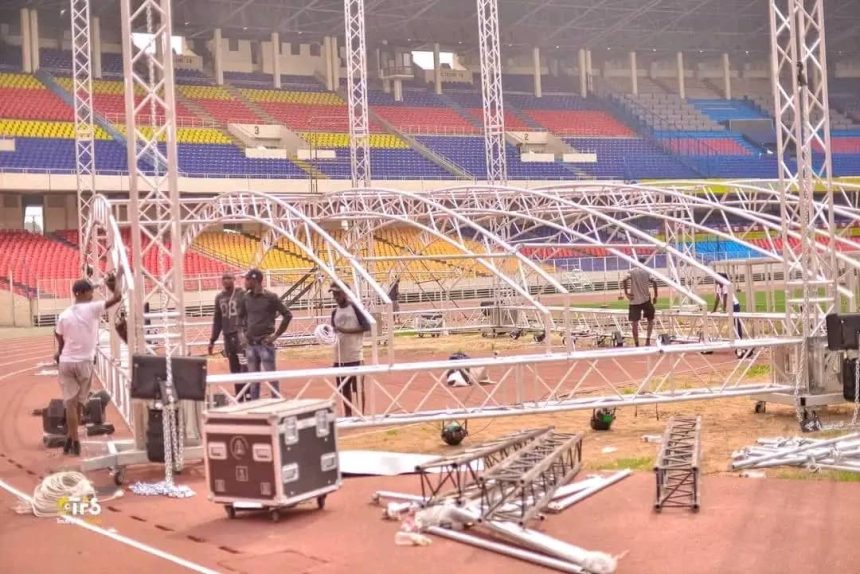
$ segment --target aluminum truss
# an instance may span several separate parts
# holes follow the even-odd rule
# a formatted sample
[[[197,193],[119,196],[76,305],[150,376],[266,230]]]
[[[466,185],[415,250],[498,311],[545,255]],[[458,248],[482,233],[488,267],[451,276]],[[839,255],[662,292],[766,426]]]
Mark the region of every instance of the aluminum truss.
[[[170,355],[184,352],[183,324],[185,320],[183,289],[183,259],[179,239],[181,235],[181,215],[177,177],[177,151],[176,106],[171,39],[171,0],[143,0],[132,7],[132,0],[122,0],[121,5],[129,184],[132,258],[136,281],[129,323],[129,344],[134,352],[154,351],[160,340]],[[161,335],[143,335],[144,307],[148,303],[163,310],[160,315],[151,317],[153,327],[161,331]],[[138,48],[131,35],[139,30],[149,34],[144,45]],[[155,262],[155,266],[143,264],[146,260]]]
[[[814,415],[810,418],[803,405],[802,393],[812,393],[826,383],[813,374],[810,359],[819,343],[814,342],[825,333],[825,316],[839,308],[837,295],[839,275],[835,245],[835,215],[831,168],[830,130],[823,0],[770,0],[769,5],[779,182],[781,197],[782,246],[784,255],[785,301],[787,319],[793,335],[802,336],[803,342],[793,368],[796,378],[793,398],[798,419],[804,429],[818,430],[821,424]],[[815,226],[821,224],[827,229],[829,253],[822,255],[817,248]],[[799,250],[790,247],[788,231],[790,223],[796,223],[800,231]],[[816,203],[813,196],[820,189],[826,198],[823,204]],[[823,162],[816,166],[815,153],[823,153]],[[797,201],[788,200],[791,193],[796,193]]]
[[[831,176],[830,133],[823,0],[770,0],[770,12],[773,80],[776,116],[779,180],[782,199],[781,217],[784,228],[795,222],[800,229],[800,250],[790,249],[787,233],[782,234],[786,277],[798,277],[787,282],[786,289],[786,312],[793,321],[793,333],[806,339],[824,333],[824,316],[835,308],[837,275],[833,231],[829,236],[829,255],[820,255],[815,246],[814,225],[824,223],[830,231],[834,226],[834,203]],[[799,387],[809,388],[810,374],[804,356],[799,363]],[[817,205],[812,196],[817,189],[825,193],[825,202]],[[823,153],[823,162],[816,167],[814,153]],[[788,201],[791,193],[796,193],[797,201]]]
[[[699,511],[699,475],[700,433],[701,421],[700,417],[672,417],[663,436],[660,452],[654,468],[656,477],[656,498],[654,508],[658,512],[663,508],[688,507],[695,511]]]
[[[517,248],[454,208],[438,203],[434,197],[402,191],[370,189],[328,193],[305,207],[319,221],[345,222],[364,230],[358,237],[371,236],[378,227],[394,223],[419,229],[435,239],[447,243],[458,250],[464,258],[472,259],[500,281],[501,287],[514,294],[502,303],[499,293],[495,293],[496,301],[502,308],[515,304],[536,315],[534,320],[544,332],[551,332],[554,327],[552,318],[545,305],[530,293],[527,277],[537,276],[558,293],[568,295],[567,290],[550,274],[529,258],[522,255]],[[353,251],[361,250],[361,246],[346,246]],[[506,262],[510,267],[506,271]]]
[[[189,249],[194,239],[211,225],[221,223],[239,223],[253,221],[269,228],[269,248],[275,243],[274,238],[284,238],[296,245],[315,266],[319,273],[341,287],[365,314],[371,325],[372,345],[372,363],[378,362],[378,350],[376,342],[380,327],[374,317],[374,313],[378,308],[390,318],[391,301],[386,292],[373,278],[350,250],[342,245],[317,223],[283,198],[255,192],[234,192],[219,195],[216,199],[189,210],[180,244],[183,253]],[[363,292],[372,293],[375,306],[366,307],[361,297],[356,295]],[[341,276],[348,273],[352,278],[346,282]],[[389,326],[387,333],[392,337],[392,330]],[[389,352],[394,346],[389,343]]]
[[[514,433],[477,445],[462,452],[427,464],[417,466],[416,471],[420,474],[421,490],[421,498],[425,506],[439,503],[444,500],[452,500],[459,505],[478,495],[478,484],[481,473],[488,471],[534,440],[550,432],[551,427],[527,430]]]
[[[478,480],[481,488],[480,505],[481,520],[485,522],[495,521],[512,522],[522,526],[537,516],[552,499],[556,489],[565,484],[579,472],[581,465],[582,435],[550,431],[538,437],[483,474]]]
[[[340,401],[337,382],[340,377],[355,376],[363,378],[366,395],[365,405],[353,406],[353,417],[339,419],[341,428],[404,424],[465,418],[477,418],[571,411],[747,396],[789,390],[788,383],[775,376],[765,382],[750,382],[747,377],[752,366],[780,347],[794,350],[801,340],[783,337],[776,339],[745,339],[732,342],[712,342],[658,347],[587,350],[570,352],[387,364],[340,368],[296,369],[269,373],[221,374],[207,377],[210,393],[224,393],[230,403],[236,402],[234,384],[280,380],[282,392],[294,398],[324,398]],[[453,388],[447,385],[447,371],[464,368],[485,368],[495,384]]]
[[[487,179],[490,184],[504,184],[507,180],[506,151],[502,81],[502,64],[500,50],[498,0],[477,0],[477,11],[482,90],[482,98]]]
[[[129,302],[134,299],[134,277],[119,227],[111,212],[111,206],[105,197],[97,194],[92,197],[88,226],[83,233],[84,239],[80,246],[83,252],[104,254],[104,258],[95,262],[98,266],[103,263],[106,271],[115,273],[118,281],[117,285],[123,295],[123,312],[127,313]],[[134,419],[130,394],[130,382],[128,378],[128,349],[119,339],[115,331],[111,328],[109,341],[99,347],[96,359],[96,368],[100,380],[111,397],[112,403],[130,428],[134,428]]]
[[[90,0],[70,0],[73,88],[75,120],[75,141],[79,245],[85,246],[85,235],[91,227],[91,212],[95,191],[95,165],[92,84],[90,14]],[[89,270],[96,278],[101,273],[99,262],[106,254],[96,250],[80,249],[82,276],[86,276]],[[102,242],[97,242],[92,245],[97,248]]]
[[[367,89],[367,55],[365,29],[365,13],[364,0],[344,0],[345,43],[347,70],[347,93],[349,120],[351,171],[353,187],[369,187],[371,180],[369,116]]]

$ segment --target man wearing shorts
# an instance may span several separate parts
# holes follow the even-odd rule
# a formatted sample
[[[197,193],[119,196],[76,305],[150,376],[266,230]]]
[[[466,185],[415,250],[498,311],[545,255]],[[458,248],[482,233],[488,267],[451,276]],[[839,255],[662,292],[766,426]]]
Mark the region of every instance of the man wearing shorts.
[[[655,309],[654,305],[658,297],[657,284],[651,277],[647,270],[635,266],[623,283],[624,294],[629,301],[629,309],[628,318],[631,323],[635,346],[639,347],[639,323],[643,316],[647,322],[646,346],[649,346],[653,328],[653,322],[655,315]],[[653,300],[649,289],[653,287]]]
[[[365,333],[371,330],[370,325],[365,316],[354,303],[350,301],[345,292],[335,284],[330,289],[336,305],[331,315],[331,324],[337,336],[335,347],[334,367],[353,367],[361,365],[363,352],[363,341]],[[336,378],[338,389],[344,400],[344,416],[352,416],[352,406],[355,405],[360,410],[364,410],[364,394],[358,377],[354,376]]]
[[[58,364],[59,380],[66,412],[67,439],[64,445],[64,453],[80,456],[80,444],[78,436],[78,429],[81,408],[89,393],[98,338],[99,320],[104,311],[116,305],[121,300],[121,295],[116,289],[116,278],[109,274],[104,283],[113,294],[109,300],[93,301],[94,288],[87,279],[79,279],[72,286],[74,304],[62,312],[59,316],[55,330],[55,335],[58,345],[58,351],[54,358]]]

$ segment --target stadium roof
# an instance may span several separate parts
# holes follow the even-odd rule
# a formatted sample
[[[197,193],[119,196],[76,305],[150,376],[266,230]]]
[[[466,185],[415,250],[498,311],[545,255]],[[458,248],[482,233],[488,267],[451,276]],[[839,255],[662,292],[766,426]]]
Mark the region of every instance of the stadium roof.
[[[552,49],[588,48],[595,49],[728,52],[769,50],[768,0],[499,0],[503,51],[511,47],[536,45]],[[220,26],[228,37],[264,38],[277,29],[286,41],[300,36],[315,39],[325,35],[343,35],[343,0],[174,0],[174,27],[177,33],[192,37],[209,38],[212,28]],[[474,0],[365,0],[368,43],[372,46],[385,40],[399,46],[419,48],[435,41],[464,51],[477,45],[476,5]],[[839,51],[860,52],[860,0],[829,0],[825,5],[828,51],[832,54]],[[5,0],[3,8],[36,7],[40,9],[40,24],[55,11],[59,24],[61,9],[68,7],[68,0]],[[106,24],[118,16],[118,2],[114,0],[92,0],[93,10]]]

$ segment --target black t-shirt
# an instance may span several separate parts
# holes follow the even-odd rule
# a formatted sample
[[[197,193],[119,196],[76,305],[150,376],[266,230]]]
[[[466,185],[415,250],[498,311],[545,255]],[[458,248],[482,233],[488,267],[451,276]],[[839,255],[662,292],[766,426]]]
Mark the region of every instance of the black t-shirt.
[[[240,305],[240,317],[245,326],[245,333],[249,344],[258,344],[261,339],[273,334],[275,330],[275,321],[278,314],[287,317],[292,317],[291,313],[277,295],[267,290],[262,290],[259,294],[249,291],[245,292]]]

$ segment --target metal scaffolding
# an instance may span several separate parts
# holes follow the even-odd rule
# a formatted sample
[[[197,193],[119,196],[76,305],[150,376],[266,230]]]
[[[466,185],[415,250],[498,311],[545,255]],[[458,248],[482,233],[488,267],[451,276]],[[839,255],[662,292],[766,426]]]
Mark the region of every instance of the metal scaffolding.
[[[436,504],[444,500],[452,500],[459,505],[479,495],[479,479],[481,474],[488,471],[534,440],[550,431],[551,427],[516,432],[482,443],[457,454],[416,467],[421,483],[421,498],[425,506]]]
[[[699,466],[701,417],[672,417],[663,436],[661,448],[654,468],[656,480],[656,498],[654,508],[659,512],[662,508],[687,507],[695,511],[699,511]]]
[[[552,499],[555,491],[573,478],[581,469],[582,434],[559,433],[552,430],[539,436],[482,475],[478,480],[481,487],[480,503],[481,521],[512,522],[522,526],[539,514]]]
[[[183,324],[185,320],[183,289],[183,259],[179,238],[181,234],[181,216],[177,178],[177,153],[176,104],[171,43],[171,0],[142,0],[133,11],[131,0],[121,0],[124,74],[124,85],[129,177],[129,211],[133,268],[136,272],[135,296],[131,306],[129,330],[129,345],[134,352],[153,351],[161,341],[169,352],[180,354],[184,351]],[[143,335],[144,306],[148,303],[162,310],[157,316],[149,317],[162,335]],[[139,48],[131,34],[142,31],[147,34],[145,43]]]
[[[796,380],[794,400],[798,418],[805,426],[808,416],[801,405],[801,394],[810,392],[823,381],[813,381],[809,358],[817,344],[813,339],[825,335],[825,316],[838,308],[839,271],[837,265],[834,229],[834,201],[831,173],[830,130],[823,0],[771,0],[769,4],[773,85],[775,103],[781,222],[784,230],[781,238],[784,263],[786,313],[791,335],[800,336],[803,341],[794,366]],[[828,253],[820,253],[815,227],[826,229]],[[789,230],[794,223],[799,229],[799,250],[791,246]],[[813,196],[816,191],[825,193],[825,202],[816,204]],[[815,418],[810,428],[820,426]],[[823,154],[822,162],[814,154]],[[796,202],[789,198],[796,193]]]
[[[785,263],[785,277],[791,277],[786,286],[786,311],[794,320],[794,334],[807,338],[824,333],[824,317],[834,309],[838,282],[833,231],[834,213],[831,167],[829,112],[823,6],[823,0],[771,0],[770,7],[773,83],[776,115],[778,163],[781,198],[781,217],[783,226],[782,247]],[[821,254],[816,248],[815,228],[819,225],[828,231],[828,254]],[[792,249],[788,232],[792,223],[800,229],[799,250]],[[809,373],[801,365],[800,384],[803,389],[808,386]],[[825,203],[816,203],[813,195],[817,190],[825,193]],[[823,161],[816,162],[815,154],[823,154]],[[796,201],[791,201],[788,194],[796,194]]]
[[[93,198],[95,191],[95,163],[92,85],[90,14],[89,0],[70,0],[73,95],[74,100],[77,203],[79,228],[80,264],[83,277],[91,272],[96,279],[101,272],[99,262],[105,254],[97,250],[101,243],[97,242],[92,244],[95,250],[83,249],[86,232],[91,228],[91,213]]]
[[[507,180],[505,130],[502,84],[502,64],[500,50],[498,0],[477,0],[477,12],[479,31],[479,40],[485,149],[487,173],[487,181],[492,184],[505,184]]]
[[[347,89],[352,187],[369,187],[371,182],[371,170],[368,96],[367,95],[367,57],[365,29],[365,9],[364,0],[344,0],[345,45],[347,74]],[[334,54],[335,63],[338,57]]]

